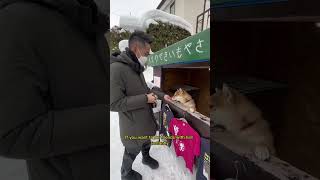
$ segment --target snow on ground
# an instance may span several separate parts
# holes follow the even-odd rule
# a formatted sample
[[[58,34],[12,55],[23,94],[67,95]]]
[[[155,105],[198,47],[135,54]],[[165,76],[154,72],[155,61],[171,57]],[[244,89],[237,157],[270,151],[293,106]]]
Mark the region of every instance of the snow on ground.
[[[156,159],[159,163],[159,168],[154,170],[142,164],[142,154],[140,153],[136,158],[133,164],[133,169],[138,172],[143,176],[143,180],[196,180],[196,168],[193,169],[193,174],[185,167],[185,163],[182,157],[177,157],[174,150],[172,145],[171,147],[160,145],[152,145],[150,151],[150,156]],[[120,180],[121,175],[120,172],[124,148],[122,144],[120,139],[119,126],[119,120],[117,112],[110,112],[110,169],[110,179],[115,180]]]
[[[123,151],[124,153],[124,148],[122,144],[120,139],[119,124],[119,118],[117,113],[115,112],[110,112],[110,179],[113,180],[120,180],[121,178],[120,170],[122,161]]]
[[[194,166],[193,174],[185,167],[185,163],[182,157],[176,157],[175,150],[174,152],[173,146],[171,147],[160,145],[152,145],[150,151],[150,155],[154,158],[159,162],[159,168],[154,170],[142,164],[142,154],[140,153],[136,158],[133,164],[133,169],[138,172],[143,176],[143,180],[196,180],[196,169]],[[120,139],[119,126],[119,118],[117,112],[110,112],[110,169],[110,179],[115,180],[120,180],[121,176],[120,172],[124,148],[122,144]],[[152,80],[153,74],[153,69],[149,67],[144,73],[147,82]]]

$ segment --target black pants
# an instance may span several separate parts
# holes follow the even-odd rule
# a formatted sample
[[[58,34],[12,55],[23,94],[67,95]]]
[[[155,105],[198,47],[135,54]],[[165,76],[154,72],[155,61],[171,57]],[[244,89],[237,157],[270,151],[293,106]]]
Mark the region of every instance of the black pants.
[[[142,145],[142,147],[129,148],[125,147],[122,164],[121,171],[121,176],[124,177],[132,170],[132,165],[136,157],[140,152],[141,151],[143,157],[149,156],[149,152],[151,145],[151,141],[148,141]]]

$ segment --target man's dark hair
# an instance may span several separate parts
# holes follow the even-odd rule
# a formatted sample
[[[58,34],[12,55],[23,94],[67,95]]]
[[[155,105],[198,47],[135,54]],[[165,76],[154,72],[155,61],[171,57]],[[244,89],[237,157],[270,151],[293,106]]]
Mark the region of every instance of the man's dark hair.
[[[145,46],[145,43],[151,44],[153,40],[153,37],[150,35],[142,31],[137,31],[133,32],[129,38],[128,42],[129,44],[129,48],[131,49],[133,43],[134,43],[138,42],[140,45]]]

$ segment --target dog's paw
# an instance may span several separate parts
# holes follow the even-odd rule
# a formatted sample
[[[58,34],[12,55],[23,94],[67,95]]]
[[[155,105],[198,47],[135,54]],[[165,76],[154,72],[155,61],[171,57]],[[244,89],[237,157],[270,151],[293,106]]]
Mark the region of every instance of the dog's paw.
[[[194,113],[195,112],[195,108],[189,108],[190,112]]]
[[[254,149],[254,153],[256,157],[260,160],[264,161],[269,159],[270,157],[270,153],[267,147],[265,146],[258,145],[260,146],[256,146]]]

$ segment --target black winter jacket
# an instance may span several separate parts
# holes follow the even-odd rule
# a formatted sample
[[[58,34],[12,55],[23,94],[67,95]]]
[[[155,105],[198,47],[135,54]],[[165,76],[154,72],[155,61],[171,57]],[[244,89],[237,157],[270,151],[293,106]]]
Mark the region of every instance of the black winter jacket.
[[[108,27],[105,17],[100,16],[93,3],[80,4],[75,0],[32,0],[28,1],[8,0],[0,0],[0,155],[6,157],[26,160],[30,180],[104,180],[108,179],[107,168],[109,153],[107,152],[108,132],[107,128],[109,111],[108,106],[108,92],[109,66],[107,62],[109,52],[106,41],[103,35]]]

